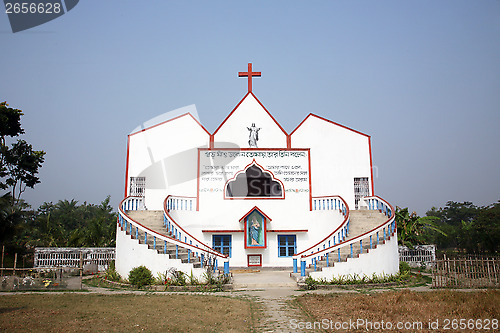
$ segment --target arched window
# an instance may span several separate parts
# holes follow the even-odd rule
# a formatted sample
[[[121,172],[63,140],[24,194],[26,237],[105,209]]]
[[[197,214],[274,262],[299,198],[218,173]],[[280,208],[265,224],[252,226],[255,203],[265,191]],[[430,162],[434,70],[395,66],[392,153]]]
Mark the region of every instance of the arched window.
[[[230,198],[284,198],[283,186],[281,182],[273,177],[271,173],[262,169],[259,165],[253,163],[242,172],[239,172],[234,179],[227,182],[225,190],[225,197]]]

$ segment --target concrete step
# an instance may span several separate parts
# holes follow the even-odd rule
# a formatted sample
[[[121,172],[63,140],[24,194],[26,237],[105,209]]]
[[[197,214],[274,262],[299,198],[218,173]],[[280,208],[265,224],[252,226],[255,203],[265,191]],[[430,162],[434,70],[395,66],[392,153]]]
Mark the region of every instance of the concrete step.
[[[387,217],[378,211],[368,210],[355,210],[350,212],[350,223],[349,234],[346,238],[346,241],[350,240],[375,228],[387,221]],[[370,243],[368,238],[363,239],[363,249],[360,248],[360,243],[356,242],[352,244],[353,251],[352,252],[352,258],[357,258],[359,255],[367,253],[370,248]],[[350,245],[340,248],[341,255],[340,262],[345,262],[349,258],[351,258],[351,252]],[[333,253],[328,253],[328,266],[332,267],[339,261],[337,252]],[[322,270],[323,267],[326,267],[326,254],[316,261],[316,270]],[[314,270],[314,264],[311,263],[311,259],[309,259],[306,269],[306,274]],[[377,247],[377,242],[376,237],[372,237],[372,248]],[[384,244],[383,237],[383,233],[380,236],[380,245]]]
[[[167,242],[167,250],[164,252],[164,241],[160,239],[156,239],[156,248],[154,242],[154,236],[148,233],[147,244],[149,249],[155,249],[159,254],[163,254],[166,252],[170,257],[179,259],[184,263],[188,263],[188,257],[189,255],[189,262],[196,268],[201,267],[200,258],[196,257],[194,253],[192,252],[188,255],[188,250],[179,246],[176,252],[176,245],[171,243]],[[147,211],[127,211],[128,216],[144,226],[162,235],[174,238],[173,234],[167,231],[163,221],[163,211],[145,210]],[[144,244],[145,233],[139,229],[138,235],[139,243]],[[134,228],[132,231],[133,238],[136,238],[136,233]],[[126,234],[130,234],[129,230],[127,230]]]

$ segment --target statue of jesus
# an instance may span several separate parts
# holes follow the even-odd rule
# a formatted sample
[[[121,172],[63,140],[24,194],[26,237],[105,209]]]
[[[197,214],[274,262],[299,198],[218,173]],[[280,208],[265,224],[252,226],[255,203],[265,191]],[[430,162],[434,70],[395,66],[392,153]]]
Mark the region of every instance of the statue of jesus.
[[[252,123],[252,126],[247,128],[249,131],[249,141],[248,141],[250,149],[251,148],[259,148],[257,147],[258,135],[258,131],[262,128],[256,128],[255,123]]]

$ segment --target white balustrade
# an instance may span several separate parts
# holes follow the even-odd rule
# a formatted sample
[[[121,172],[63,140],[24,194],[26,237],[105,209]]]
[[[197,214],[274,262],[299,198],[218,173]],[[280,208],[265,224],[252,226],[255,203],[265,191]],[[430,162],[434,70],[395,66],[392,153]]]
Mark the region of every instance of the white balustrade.
[[[377,196],[372,196],[363,198],[369,210],[377,210],[388,217],[387,221],[375,228],[365,233],[347,241],[344,241],[345,237],[343,228],[337,235],[342,241],[335,243],[331,246],[322,246],[324,241],[298,254],[293,257],[293,266],[295,274],[298,270],[297,265],[297,260],[301,260],[301,276],[305,276],[306,260],[310,258],[316,269],[316,262],[326,255],[327,265],[329,267],[329,254],[337,253],[339,263],[341,260],[341,250],[347,248],[351,257],[353,257],[353,245],[359,243],[361,252],[363,249],[363,240],[365,240],[365,244],[370,244],[368,248],[373,248],[375,244],[380,244],[380,242],[385,241],[390,238],[396,229],[396,225],[394,217],[394,209],[387,201]],[[346,203],[347,211],[350,212]],[[331,235],[324,239],[327,240]],[[347,217],[347,226],[349,222]],[[343,251],[344,255],[347,252]]]
[[[142,197],[128,197],[123,200],[120,205],[118,222],[120,226],[125,232],[129,233],[132,238],[139,239],[140,236],[144,235],[144,243],[147,243],[148,236],[152,238],[155,249],[158,241],[164,241],[164,250],[166,254],[166,244],[169,243],[176,246],[176,259],[178,256],[178,251],[179,247],[187,250],[189,254],[192,252],[202,258],[201,262],[208,261],[213,262],[218,258],[224,262],[224,272],[229,274],[229,257],[218,252],[194,238],[176,223],[172,217],[168,213],[167,209],[164,209],[164,221],[167,227],[167,231],[171,231],[174,237],[163,235],[158,233],[153,230],[146,227],[129,217],[126,213],[127,210],[138,210],[144,206]],[[170,199],[180,200],[176,198],[167,197],[164,203],[164,207],[167,208],[167,203]],[[184,240],[181,239],[184,234]],[[175,202],[176,206],[179,201]]]

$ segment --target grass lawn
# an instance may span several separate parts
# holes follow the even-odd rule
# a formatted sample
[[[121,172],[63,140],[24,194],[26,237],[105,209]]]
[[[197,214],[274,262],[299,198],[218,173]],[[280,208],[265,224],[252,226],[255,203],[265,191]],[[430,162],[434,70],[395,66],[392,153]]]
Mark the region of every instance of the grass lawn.
[[[416,292],[404,290],[366,294],[335,294],[319,295],[309,294],[296,298],[300,305],[311,317],[311,323],[324,323],[322,328],[339,332],[366,332],[367,328],[373,332],[499,332],[500,306],[500,291],[490,290],[475,292],[444,291]],[[348,323],[355,322],[355,326],[340,326],[343,322]],[[393,325],[392,330],[388,325],[387,321]],[[398,323],[402,323],[401,329],[397,327]],[[385,329],[382,328],[382,320],[385,324]],[[433,323],[430,329],[429,322]],[[459,319],[465,319],[461,323]],[[466,328],[462,330],[464,323]]]
[[[7,332],[250,332],[252,326],[252,314],[254,310],[250,301],[226,297],[195,295],[102,295],[71,293],[59,295],[48,293],[44,294],[6,295],[0,297],[0,332]]]

